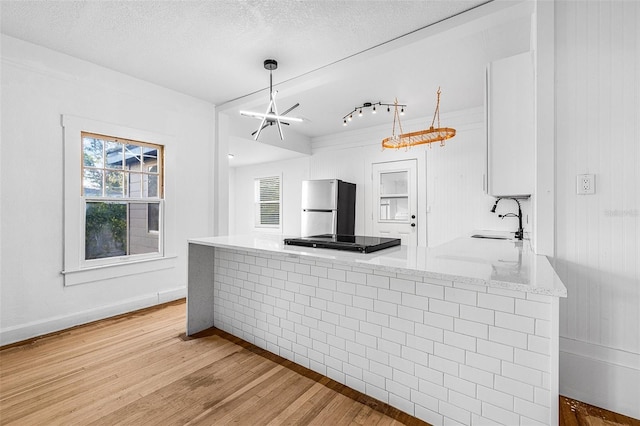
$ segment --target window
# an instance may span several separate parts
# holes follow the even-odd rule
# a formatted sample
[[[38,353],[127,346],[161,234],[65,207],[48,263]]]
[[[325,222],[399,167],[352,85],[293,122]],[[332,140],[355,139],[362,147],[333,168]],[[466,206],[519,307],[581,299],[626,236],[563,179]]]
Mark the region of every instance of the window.
[[[255,179],[255,227],[261,227],[276,228],[280,226],[280,176],[260,178]]]
[[[161,236],[163,189],[163,146],[155,144],[90,133],[82,132],[82,158],[81,177],[82,183],[81,194],[84,206],[84,261],[91,264],[100,264],[112,262],[126,256],[141,258],[162,255],[162,240]]]

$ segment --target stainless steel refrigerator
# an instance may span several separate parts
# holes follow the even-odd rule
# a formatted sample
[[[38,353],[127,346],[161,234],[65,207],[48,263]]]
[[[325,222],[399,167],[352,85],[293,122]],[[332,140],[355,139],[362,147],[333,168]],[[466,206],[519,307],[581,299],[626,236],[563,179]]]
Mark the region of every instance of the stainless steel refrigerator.
[[[302,237],[331,234],[354,235],[355,229],[355,207],[356,185],[336,179],[328,179],[324,180],[308,180],[302,182],[302,214],[301,227]]]

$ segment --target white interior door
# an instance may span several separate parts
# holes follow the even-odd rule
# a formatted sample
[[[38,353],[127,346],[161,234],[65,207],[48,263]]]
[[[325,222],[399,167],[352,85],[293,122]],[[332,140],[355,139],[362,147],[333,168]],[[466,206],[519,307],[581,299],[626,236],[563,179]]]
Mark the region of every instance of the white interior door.
[[[372,164],[373,194],[373,229],[374,235],[388,237],[401,238],[403,245],[411,245],[416,246],[418,241],[417,182],[417,159],[379,163]]]

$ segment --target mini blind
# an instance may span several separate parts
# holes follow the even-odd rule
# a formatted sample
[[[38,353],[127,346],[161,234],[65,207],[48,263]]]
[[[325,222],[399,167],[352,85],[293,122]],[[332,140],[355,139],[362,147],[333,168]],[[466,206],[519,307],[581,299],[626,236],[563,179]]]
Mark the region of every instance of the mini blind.
[[[255,182],[256,186],[256,226],[280,226],[280,176],[273,177],[258,178]]]

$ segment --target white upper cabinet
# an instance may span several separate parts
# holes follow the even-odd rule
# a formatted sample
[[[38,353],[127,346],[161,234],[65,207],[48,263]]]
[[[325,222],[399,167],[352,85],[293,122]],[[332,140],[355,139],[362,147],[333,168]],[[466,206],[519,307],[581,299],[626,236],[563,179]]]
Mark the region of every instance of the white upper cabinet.
[[[492,62],[487,66],[486,81],[486,120],[487,142],[487,194],[495,196],[523,196],[532,195],[534,188],[535,137],[534,94],[534,73],[533,52],[528,52]]]

